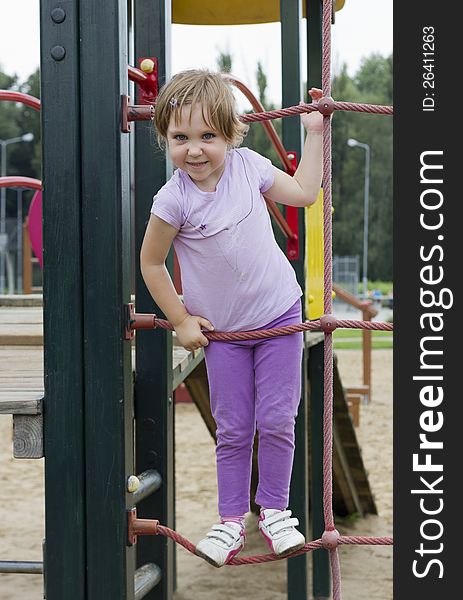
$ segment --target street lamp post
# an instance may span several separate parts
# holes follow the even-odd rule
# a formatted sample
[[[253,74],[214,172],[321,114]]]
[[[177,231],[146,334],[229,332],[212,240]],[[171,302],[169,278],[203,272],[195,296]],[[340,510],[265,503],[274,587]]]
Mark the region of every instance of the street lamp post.
[[[353,138],[349,138],[346,143],[351,147],[359,147],[365,149],[365,162],[364,185],[364,217],[363,240],[363,275],[362,279],[363,283],[363,296],[365,300],[367,297],[367,274],[368,252],[368,237],[369,215],[368,217],[369,209],[369,187],[370,165],[370,147],[367,143],[362,143]]]
[[[8,237],[6,231],[6,188],[2,187],[0,190],[0,293],[3,294],[5,287],[5,261],[8,250]],[[7,169],[6,150],[8,145],[21,142],[29,142],[34,139],[34,135],[31,133],[27,133],[21,136],[4,140],[0,139],[1,153],[0,174],[1,178],[6,176]],[[11,277],[9,277],[8,293],[13,293],[14,283]]]

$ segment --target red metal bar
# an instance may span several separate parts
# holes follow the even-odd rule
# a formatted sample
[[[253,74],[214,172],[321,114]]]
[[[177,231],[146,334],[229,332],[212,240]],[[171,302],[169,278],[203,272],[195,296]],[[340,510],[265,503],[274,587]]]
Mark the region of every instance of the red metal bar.
[[[294,233],[281,212],[275,202],[264,196],[266,202],[270,213],[280,228],[284,236],[287,240],[291,240],[293,243],[297,243],[297,237]]]
[[[40,111],[41,104],[39,99],[36,98],[27,94],[6,90],[0,90],[0,101],[11,101],[21,103],[31,107],[38,111]]]
[[[148,78],[146,74],[142,71],[130,65],[128,65],[128,74],[129,80],[139,84],[144,83],[148,80]]]
[[[156,57],[150,57],[146,58],[139,58],[139,69],[128,65],[128,78],[138,84],[140,93],[140,101],[144,104],[151,104],[155,102],[158,94],[158,65]]]
[[[127,109],[128,117],[128,121],[138,121],[151,120],[153,115],[154,108],[153,105],[132,105],[128,104]]]
[[[19,176],[8,176],[6,177],[0,177],[0,187],[18,187],[38,190],[42,190],[42,185],[41,181],[36,179],[27,177]]]
[[[293,233],[293,237],[288,238],[286,251],[287,257],[291,260],[295,260],[299,259],[300,252],[299,251],[299,207],[287,206],[286,209],[286,220],[290,228]],[[295,152],[287,152],[288,159],[291,163],[291,176],[296,171],[297,163],[297,157]]]
[[[270,121],[262,121],[262,124],[276,151],[279,156],[284,167],[288,173],[292,174],[292,164],[288,157],[285,149],[273,125]],[[255,112],[264,112],[265,110],[263,106],[260,102],[243,82],[234,76],[229,74],[224,74],[223,77],[228,80],[243,93],[250,103]]]

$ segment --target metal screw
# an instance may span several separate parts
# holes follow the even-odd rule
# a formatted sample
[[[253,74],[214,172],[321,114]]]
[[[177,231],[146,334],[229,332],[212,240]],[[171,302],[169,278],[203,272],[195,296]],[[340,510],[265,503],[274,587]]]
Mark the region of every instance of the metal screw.
[[[129,493],[133,493],[139,489],[140,485],[140,480],[134,475],[132,475],[128,477],[127,484],[127,489]]]
[[[66,14],[63,8],[57,7],[51,11],[51,16],[52,20],[56,23],[61,23],[65,20],[66,16]]]
[[[65,48],[61,46],[54,46],[51,50],[51,54],[52,58],[56,61],[60,61],[64,59],[66,52]]]

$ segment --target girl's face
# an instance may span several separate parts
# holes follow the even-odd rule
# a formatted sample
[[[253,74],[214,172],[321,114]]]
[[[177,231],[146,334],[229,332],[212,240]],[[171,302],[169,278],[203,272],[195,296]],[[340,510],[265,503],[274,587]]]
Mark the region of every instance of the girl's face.
[[[172,115],[167,132],[167,142],[169,154],[174,165],[186,172],[201,191],[214,191],[224,169],[227,149],[227,143],[222,134],[207,126],[202,116],[201,107],[196,104],[192,107],[188,105],[183,107],[177,125]],[[190,119],[190,108],[191,110],[191,122]]]

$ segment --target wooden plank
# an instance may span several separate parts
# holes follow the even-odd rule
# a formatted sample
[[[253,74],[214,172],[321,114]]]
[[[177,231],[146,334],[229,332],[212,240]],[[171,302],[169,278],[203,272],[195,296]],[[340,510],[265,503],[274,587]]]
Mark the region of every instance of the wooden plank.
[[[4,334],[6,335],[0,334],[0,345],[11,346],[17,345],[22,346],[39,346],[43,345],[43,336],[37,333],[38,334],[10,334],[12,335]]]
[[[369,391],[369,386],[367,385],[359,385],[355,386],[350,386],[345,388],[345,392],[348,394],[363,395],[368,395]]]
[[[43,217],[45,224],[43,238],[46,273],[44,280],[44,338],[60,342],[47,344],[45,351],[46,376],[45,381],[47,409],[44,416],[46,465],[45,474],[45,537],[44,562],[46,566],[45,591],[46,600],[80,600],[86,597],[86,582],[87,564],[85,547],[87,527],[86,520],[85,487],[86,470],[83,425],[84,413],[83,340],[83,311],[82,236],[81,229],[82,201],[80,181],[81,162],[80,55],[79,22],[79,3],[64,4],[65,18],[60,24],[54,21],[52,15],[56,5],[55,0],[41,0],[40,5],[41,11],[41,73],[43,183]],[[61,46],[67,55],[60,61],[53,57],[50,49]]]
[[[305,344],[306,348],[309,348],[318,344],[324,341],[324,334],[323,332],[313,331],[306,331],[304,332],[304,336]]]
[[[0,345],[0,372],[10,367],[11,364],[20,364],[27,358],[29,364],[43,364],[43,348],[23,348],[19,346],[8,346]],[[8,364],[4,364],[7,359]]]
[[[190,352],[178,347],[174,349],[173,387],[174,390],[189,377],[189,376],[204,359],[204,349],[198,349]],[[176,355],[179,362],[176,366],[175,363]]]
[[[336,479],[341,490],[348,514],[358,513],[363,517],[363,508],[357,492],[355,480],[355,475],[348,462],[348,459],[342,445],[342,442],[338,431],[334,427],[333,436],[333,474]]]
[[[354,427],[358,427],[360,420],[360,396],[353,394],[347,394],[347,403]]]
[[[33,415],[37,415],[42,414],[43,406],[43,392],[37,391],[24,391],[0,392],[0,414]]]
[[[209,389],[205,362],[203,360],[192,373],[185,380],[185,385],[201,415],[206,426],[213,440],[216,441],[216,424],[212,416],[210,405]]]
[[[0,393],[0,414],[39,414],[37,407],[37,399],[44,397],[43,374],[43,348],[29,348],[14,346],[10,347],[0,346],[0,379],[2,386]],[[204,353],[202,349],[190,352],[179,346],[174,346],[173,351],[173,366],[172,375],[174,382],[176,388],[204,358]],[[135,356],[135,348],[132,352]]]
[[[43,414],[31,415],[27,415],[13,414],[13,452],[14,458],[21,459],[36,459],[43,458],[44,454],[43,441]]]
[[[32,324],[41,324],[43,321],[43,309],[40,307],[0,307],[0,332],[5,325],[13,323]]]
[[[350,417],[345,393],[340,378],[335,356],[334,360],[333,379],[333,402],[335,435],[337,451],[341,451],[345,459],[341,467],[346,471],[346,475],[351,479],[351,483],[350,488],[353,495],[350,500],[346,498],[346,506],[349,502],[360,503],[362,513],[378,514],[368,480],[368,474],[364,466],[360,448],[357,439],[353,423]],[[365,492],[361,495],[357,492],[361,488]]]
[[[18,376],[14,376],[2,377],[2,389],[4,385],[5,388],[24,389],[39,389],[43,387],[43,376],[38,375],[30,376],[23,375],[22,379],[19,373]]]

